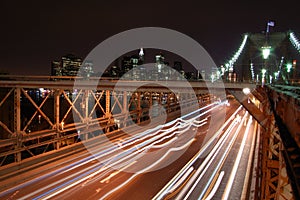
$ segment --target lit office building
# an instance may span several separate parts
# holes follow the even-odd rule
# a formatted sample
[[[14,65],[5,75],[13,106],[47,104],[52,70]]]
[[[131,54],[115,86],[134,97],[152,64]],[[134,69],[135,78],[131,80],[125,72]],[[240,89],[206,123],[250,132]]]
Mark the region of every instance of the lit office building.
[[[52,68],[51,73],[52,76],[77,76],[77,74],[82,64],[82,59],[72,54],[68,54],[64,56],[63,56],[60,61],[52,61],[51,68]],[[90,71],[93,71],[91,70],[92,66],[91,63],[86,63],[86,69]]]

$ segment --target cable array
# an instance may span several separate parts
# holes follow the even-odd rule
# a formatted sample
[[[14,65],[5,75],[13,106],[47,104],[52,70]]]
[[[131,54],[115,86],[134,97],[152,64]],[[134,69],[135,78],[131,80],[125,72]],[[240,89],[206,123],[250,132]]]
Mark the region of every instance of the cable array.
[[[225,64],[225,71],[231,71],[233,70],[233,66],[235,62],[236,62],[243,51],[246,44],[248,38],[248,34],[245,34],[242,42],[239,48],[232,58]]]
[[[300,44],[299,40],[296,36],[294,32],[290,32],[289,35],[290,43],[291,41],[292,45],[296,48],[299,53],[300,53]]]

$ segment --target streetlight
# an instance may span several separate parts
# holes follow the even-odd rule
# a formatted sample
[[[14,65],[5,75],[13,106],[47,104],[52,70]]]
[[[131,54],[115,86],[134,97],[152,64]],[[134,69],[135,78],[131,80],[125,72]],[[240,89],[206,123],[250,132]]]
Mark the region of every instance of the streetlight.
[[[243,90],[242,90],[245,95],[246,95],[248,99],[248,103],[250,103],[249,96],[248,96],[251,92],[249,88],[243,88]]]
[[[273,79],[272,75],[269,75],[270,85],[272,83]]]
[[[262,71],[262,87],[264,85],[265,81],[265,75],[267,71],[267,70],[263,68]]]
[[[287,66],[287,72],[290,73],[292,68],[292,64],[290,63],[288,63]]]
[[[213,84],[215,76],[214,74],[211,74],[211,81]]]
[[[275,72],[274,73],[275,80],[277,80],[279,75],[279,71]]]
[[[221,75],[223,76],[225,73],[225,68],[222,64],[221,66]]]
[[[262,74],[264,78],[267,71],[266,69],[262,69]]]
[[[290,79],[290,73],[292,68],[292,64],[291,63],[287,63],[286,67],[287,66],[288,79]]]
[[[263,58],[265,59],[269,59],[268,58],[270,54],[270,51],[271,47],[269,46],[263,46],[262,49]]]
[[[217,69],[216,76],[217,76],[216,79],[219,79],[221,75],[221,72],[218,70]]]
[[[243,88],[243,92],[245,95],[249,95],[251,91],[250,90],[249,88]]]

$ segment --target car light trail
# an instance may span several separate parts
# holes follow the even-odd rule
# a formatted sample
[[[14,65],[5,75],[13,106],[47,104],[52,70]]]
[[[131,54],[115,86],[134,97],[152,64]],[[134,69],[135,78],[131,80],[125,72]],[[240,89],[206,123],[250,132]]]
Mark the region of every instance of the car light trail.
[[[107,177],[100,181],[102,183],[106,183],[113,177],[123,171],[131,166],[137,162],[138,161],[133,161],[133,162],[125,166],[119,170],[117,170],[117,171],[112,173]]]
[[[154,167],[167,157],[171,152],[175,151],[179,151],[184,149],[188,147],[195,139],[191,139],[189,142],[184,145],[183,146],[169,149],[162,157],[151,165],[144,169],[139,171],[132,176],[128,179],[122,184],[112,190],[104,195],[104,196],[99,199],[104,199],[108,197],[110,195],[126,185],[127,184],[137,176],[149,170]]]
[[[196,161],[196,160],[200,158],[204,153],[211,145],[215,140],[221,134],[223,129],[229,124],[229,122],[233,120],[235,116],[242,108],[242,106],[239,106],[239,107],[232,115],[222,126],[210,139],[197,153],[178,173],[156,194],[152,199],[155,200],[159,200],[164,198],[169,192],[169,191],[179,180],[187,171]]]
[[[92,157],[91,156],[86,159],[81,160],[73,164],[72,167],[66,168],[65,172],[71,171],[92,161],[98,159],[103,158],[112,154],[118,153],[105,160],[100,164],[95,164],[64,178],[54,182],[27,195],[23,198],[28,198],[48,189],[50,189],[34,199],[44,198],[50,198],[64,191],[101,173],[105,172],[106,173],[101,175],[103,176],[110,172],[109,168],[118,165],[124,169],[128,163],[135,161],[142,156],[151,148],[156,148],[166,146],[171,144],[170,140],[175,141],[183,133],[188,131],[191,126],[200,127],[207,123],[207,118],[200,120],[196,120],[201,116],[205,115],[220,106],[221,104],[214,103],[192,112],[182,117],[160,126],[133,136],[119,145],[110,147],[107,145],[98,153]],[[164,156],[156,162],[154,166],[157,164],[172,151],[178,151],[181,149],[185,149],[194,139],[182,146],[174,148],[170,148]],[[128,147],[132,145],[135,145],[124,152],[116,153],[124,147]],[[170,139],[163,144],[157,145],[167,139]],[[198,112],[208,108],[210,108],[201,113]],[[147,141],[140,142],[145,139]],[[141,172],[140,173],[145,172],[145,169]]]
[[[204,195],[211,183],[213,179],[222,166],[225,160],[228,155],[228,154],[232,147],[237,137],[240,132],[241,127],[242,129],[243,122],[244,122],[246,118],[248,113],[246,113],[239,124],[239,125],[236,130],[233,136],[230,140],[229,146],[228,144],[227,147],[223,153],[223,154],[217,165],[204,189],[201,193],[198,199],[202,199]],[[200,176],[196,182],[194,187],[192,188],[196,187],[196,185],[200,180],[202,176]],[[206,169],[208,168],[206,165]],[[188,197],[184,198],[187,199],[187,198]],[[201,172],[204,173],[206,172]]]
[[[169,188],[171,189],[167,192],[171,193],[177,189],[186,179],[191,173],[194,169],[194,168],[192,165],[187,171],[178,181],[172,188]]]
[[[233,168],[231,172],[230,177],[226,186],[224,193],[222,197],[222,199],[226,200],[230,197],[229,196],[233,183],[234,179],[236,175],[237,171],[242,155],[242,153],[244,149],[247,137],[249,132],[250,126],[252,123],[252,116],[250,116],[250,120],[249,118],[247,125],[243,138],[241,145],[239,149],[239,151],[234,164]]]
[[[223,171],[221,171],[217,180],[213,188],[209,194],[205,199],[206,200],[211,200],[215,194],[217,190],[218,189],[221,182],[224,176],[225,172]]]

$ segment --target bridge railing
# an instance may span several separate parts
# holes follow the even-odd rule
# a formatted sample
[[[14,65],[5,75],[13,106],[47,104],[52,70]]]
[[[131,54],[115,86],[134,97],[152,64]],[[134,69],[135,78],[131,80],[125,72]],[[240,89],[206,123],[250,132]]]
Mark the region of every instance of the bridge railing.
[[[25,159],[50,151],[59,149],[67,145],[73,144],[82,140],[86,140],[119,128],[128,126],[132,123],[139,123],[146,120],[150,117],[156,117],[162,114],[160,108],[156,114],[149,112],[155,110],[153,102],[157,101],[169,116],[175,117],[176,112],[189,111],[195,101],[189,97],[190,93],[184,93],[180,94],[181,101],[179,106],[178,100],[174,94],[169,90],[160,91],[160,88],[148,88],[130,94],[126,91],[115,91],[110,87],[105,87],[100,90],[78,89],[76,92],[70,88],[68,81],[62,81],[59,89],[54,81],[45,81],[48,88],[41,88],[40,81],[20,81],[2,80],[0,83],[0,166],[12,163],[18,163]],[[199,103],[200,106],[210,101],[211,96],[204,93],[198,93]],[[142,107],[142,97],[150,97],[148,107]],[[133,99],[131,95],[136,95]],[[162,99],[168,97],[166,101]],[[79,120],[74,120],[75,116]],[[67,89],[63,89],[65,85]],[[100,126],[102,130],[98,130]]]

